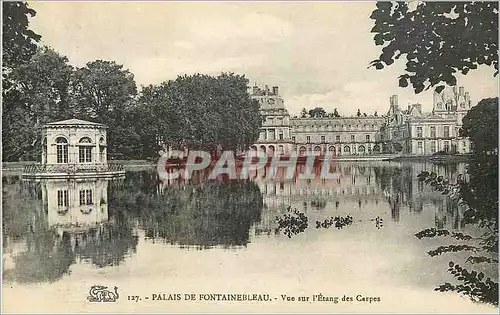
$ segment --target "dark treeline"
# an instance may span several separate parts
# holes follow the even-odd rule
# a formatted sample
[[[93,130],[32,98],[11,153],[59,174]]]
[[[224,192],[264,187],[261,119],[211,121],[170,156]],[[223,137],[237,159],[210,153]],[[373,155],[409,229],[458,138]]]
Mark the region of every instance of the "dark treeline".
[[[109,159],[122,159],[151,158],[155,156],[160,143],[175,148],[189,148],[213,151],[217,149],[245,149],[256,140],[261,122],[258,103],[251,100],[247,91],[249,82],[244,75],[222,73],[218,76],[196,74],[137,89],[133,73],[114,61],[97,60],[89,62],[82,68],[72,66],[66,57],[49,47],[40,45],[41,36],[30,30],[28,17],[33,16],[37,13],[22,2],[3,2],[3,92],[2,115],[3,161],[39,160],[42,142],[40,129],[45,123],[73,118],[108,124]]]

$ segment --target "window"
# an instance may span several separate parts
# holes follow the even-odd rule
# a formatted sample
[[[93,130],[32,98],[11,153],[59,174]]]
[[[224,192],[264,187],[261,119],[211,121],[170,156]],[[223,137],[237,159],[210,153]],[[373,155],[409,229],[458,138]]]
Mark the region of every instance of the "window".
[[[260,139],[265,140],[266,140],[267,136],[266,138],[266,130],[261,130],[260,133]]]
[[[321,142],[324,143],[325,141],[325,136],[321,136]]]
[[[279,140],[283,140],[283,131],[280,131],[279,134]]]
[[[422,149],[422,142],[420,141],[418,142],[417,143],[417,147],[418,149]]]
[[[336,137],[336,142],[340,142],[340,137],[338,134]]]
[[[86,147],[80,146],[79,149],[79,162],[81,163],[92,162],[92,147]]]
[[[57,193],[57,202],[59,207],[68,207],[68,190],[58,190]]]
[[[449,152],[450,148],[449,146],[449,142],[447,141],[445,141],[444,144],[444,150],[445,152]]]
[[[450,136],[449,133],[449,126],[444,126],[443,135],[446,139],[448,137]]]
[[[271,140],[275,140],[275,130],[273,129],[269,129],[269,139]]]
[[[92,190],[90,189],[86,189],[84,190],[80,190],[80,205],[91,205],[93,204],[92,197]]]
[[[366,142],[370,142],[370,135],[366,135]]]
[[[355,136],[353,135],[351,135],[351,141],[355,141]]]
[[[80,139],[79,144],[79,162],[81,163],[92,162],[92,142],[90,138],[86,137]]]
[[[46,163],[47,161],[47,138],[45,137],[43,141],[43,161],[41,162]]]
[[[62,137],[58,137],[56,140],[56,147],[57,163],[68,163],[68,143],[66,139]]]
[[[434,153],[436,152],[436,141],[432,141],[430,145],[431,152]]]
[[[430,136],[431,138],[435,138],[436,136],[436,128],[435,126],[431,126],[430,129]]]
[[[295,136],[292,136],[292,142],[295,142],[296,140]]]
[[[423,136],[423,128],[421,127],[417,127],[417,138],[422,138]]]
[[[307,143],[310,143],[311,140],[309,135],[308,137],[307,135],[306,139]]]

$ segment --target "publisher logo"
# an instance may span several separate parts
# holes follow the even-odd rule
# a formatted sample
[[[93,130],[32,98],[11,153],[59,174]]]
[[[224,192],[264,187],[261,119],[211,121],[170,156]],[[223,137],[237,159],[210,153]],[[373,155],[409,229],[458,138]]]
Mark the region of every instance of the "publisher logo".
[[[108,290],[107,291],[108,287],[101,285],[92,285],[89,291],[89,296],[87,296],[87,300],[90,302],[115,302],[119,298],[118,289],[115,285],[114,290],[115,291]]]

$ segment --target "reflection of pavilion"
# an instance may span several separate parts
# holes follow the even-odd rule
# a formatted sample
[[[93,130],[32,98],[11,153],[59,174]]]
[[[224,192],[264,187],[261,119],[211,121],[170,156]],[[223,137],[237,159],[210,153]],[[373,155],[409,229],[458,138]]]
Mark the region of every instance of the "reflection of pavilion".
[[[9,277],[18,281],[39,283],[58,279],[68,272],[71,264],[80,261],[86,261],[98,267],[117,265],[128,255],[134,252],[137,244],[137,239],[129,222],[118,214],[108,214],[108,180],[100,178],[77,178],[64,180],[60,179],[46,179],[39,182],[31,181],[23,181],[23,191],[27,191],[31,197],[22,201],[27,205],[20,210],[20,214],[27,217],[26,233],[19,238],[11,234],[12,239],[8,240],[7,245],[8,255],[4,255],[4,261],[9,262]],[[14,221],[8,223],[18,224]]]
[[[107,193],[108,181],[104,179],[99,179],[95,179],[75,180],[66,180],[50,179],[43,183],[42,196],[45,208],[48,214],[48,222],[49,226],[57,227],[60,231],[77,232],[98,226],[104,222],[108,221],[108,202]]]
[[[104,232],[109,219],[108,210],[108,197],[107,192],[108,184],[108,180],[102,178],[86,179],[77,179],[68,180],[50,179],[42,182],[42,197],[44,208],[47,214],[47,220],[50,228],[54,228],[61,237],[65,233],[69,233],[71,237],[71,243],[73,248],[78,244],[83,245],[88,239],[88,234],[90,231],[94,239]]]

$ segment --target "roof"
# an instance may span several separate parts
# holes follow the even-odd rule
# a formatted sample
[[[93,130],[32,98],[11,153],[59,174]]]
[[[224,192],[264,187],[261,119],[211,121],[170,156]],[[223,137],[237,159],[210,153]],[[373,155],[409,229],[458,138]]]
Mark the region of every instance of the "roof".
[[[103,124],[86,121],[78,119],[68,119],[66,120],[58,121],[46,124],[46,126],[54,126],[69,125],[86,126],[103,127],[107,127]]]

